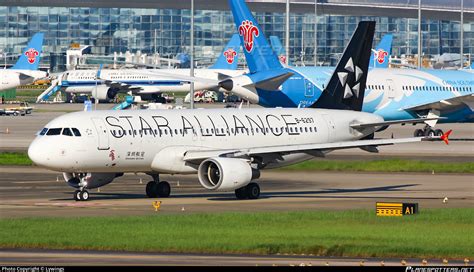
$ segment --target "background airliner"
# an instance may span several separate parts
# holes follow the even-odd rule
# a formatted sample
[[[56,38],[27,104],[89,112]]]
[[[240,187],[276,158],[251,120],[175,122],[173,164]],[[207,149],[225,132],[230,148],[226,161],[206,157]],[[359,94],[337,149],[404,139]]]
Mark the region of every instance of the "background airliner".
[[[19,59],[14,66],[9,69],[4,69],[0,70],[0,90],[11,89],[21,85],[32,84],[35,80],[46,77],[48,73],[38,70],[41,58],[44,33],[36,33],[32,38],[27,45]]]
[[[421,141],[429,138],[384,139],[380,140],[371,139],[378,127],[392,124],[383,121],[382,117],[369,113],[360,112],[363,100],[375,22],[361,22],[356,33],[358,43],[351,46],[353,56],[341,59],[320,101],[324,101],[307,109],[259,108],[253,109],[151,110],[107,111],[78,112],[61,116],[49,122],[29,147],[28,154],[35,164],[56,171],[64,172],[64,178],[69,185],[78,189],[74,194],[75,200],[89,200],[88,190],[106,185],[127,172],[144,172],[154,178],[146,185],[146,194],[150,197],[169,197],[171,190],[169,183],[159,179],[159,174],[198,174],[200,185],[209,190],[234,191],[237,199],[257,199],[260,195],[260,186],[255,182],[263,169],[285,166],[320,156],[337,149],[360,148],[374,153],[377,146]],[[347,84],[360,84],[360,94],[346,97],[345,86],[339,82],[339,71],[348,71]],[[262,80],[268,77],[268,73],[256,73]],[[321,109],[322,105],[329,109]]]
[[[474,79],[470,70],[448,71],[439,70],[385,69],[376,68],[371,70],[368,76],[366,96],[363,110],[381,115],[386,120],[411,119],[427,117],[440,117],[436,120],[426,121],[427,125],[424,130],[416,130],[414,135],[442,135],[443,131],[430,129],[438,122],[444,123],[451,122],[474,122]],[[252,85],[252,74],[265,71],[269,73],[278,69],[283,69],[276,55],[267,53],[263,48],[270,48],[262,30],[244,2],[245,1],[232,1],[232,9],[237,29],[241,29],[246,21],[254,30],[254,35],[241,35],[241,44],[257,48],[252,51],[244,50],[250,72],[240,84],[236,82],[228,85],[235,94],[266,107],[308,107],[317,101],[328,84],[330,76],[335,69],[331,67],[285,67],[286,71],[292,75],[280,85],[262,87]],[[351,95],[351,89],[358,86],[347,86],[346,95]],[[341,82],[345,82],[346,72],[341,72],[340,77]]]
[[[190,88],[190,82],[182,78],[190,75],[190,69],[121,69],[117,70],[103,69],[98,70],[82,70],[68,71],[59,76],[57,80],[53,81],[51,86],[46,90],[37,98],[37,102],[46,100],[58,91],[62,90],[68,93],[85,94],[90,94],[95,98],[100,100],[113,99],[119,93],[129,93],[147,98],[159,98],[159,94],[166,92],[189,92]],[[215,64],[208,69],[195,69],[195,76],[207,79],[218,80],[243,74],[245,71],[241,70],[237,70],[240,47],[239,35],[235,34],[220,55]],[[201,90],[213,87],[205,83],[195,82],[195,90]]]

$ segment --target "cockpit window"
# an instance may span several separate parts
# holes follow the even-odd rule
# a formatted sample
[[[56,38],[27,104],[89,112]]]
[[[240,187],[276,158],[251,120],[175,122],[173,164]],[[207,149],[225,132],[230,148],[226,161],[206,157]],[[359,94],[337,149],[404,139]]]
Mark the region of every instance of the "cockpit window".
[[[64,128],[62,132],[62,135],[69,136],[73,136],[73,135],[70,129],[68,128]]]
[[[80,131],[76,128],[72,128],[72,130],[75,136],[80,137],[81,135]]]
[[[47,133],[45,134],[49,136],[59,135],[61,134],[62,128],[52,128],[50,129],[49,129]]]
[[[48,129],[49,128],[43,128],[39,134],[39,135],[43,136],[47,133]]]

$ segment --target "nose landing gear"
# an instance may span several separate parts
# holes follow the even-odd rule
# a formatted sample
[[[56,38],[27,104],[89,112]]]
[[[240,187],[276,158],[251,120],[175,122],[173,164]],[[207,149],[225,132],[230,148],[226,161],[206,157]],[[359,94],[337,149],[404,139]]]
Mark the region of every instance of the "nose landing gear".
[[[74,200],[79,201],[88,201],[90,196],[88,191],[84,189],[80,190],[76,190],[74,193]]]

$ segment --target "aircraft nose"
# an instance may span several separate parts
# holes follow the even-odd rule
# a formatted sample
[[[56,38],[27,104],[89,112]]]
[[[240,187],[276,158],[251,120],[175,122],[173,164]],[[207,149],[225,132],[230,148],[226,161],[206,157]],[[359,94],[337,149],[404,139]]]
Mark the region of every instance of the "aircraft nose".
[[[37,140],[34,140],[30,145],[28,149],[28,156],[34,163],[35,164],[40,166],[44,166],[46,160],[45,158],[45,154],[42,154],[42,149],[40,143],[39,144]]]

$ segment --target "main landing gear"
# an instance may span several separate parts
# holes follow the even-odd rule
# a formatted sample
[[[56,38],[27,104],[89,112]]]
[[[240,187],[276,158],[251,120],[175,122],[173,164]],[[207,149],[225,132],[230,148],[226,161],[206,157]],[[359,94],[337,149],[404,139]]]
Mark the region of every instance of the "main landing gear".
[[[441,136],[445,133],[440,129],[433,129],[429,126],[425,126],[425,128],[423,129],[416,129],[413,136],[418,137],[428,136],[432,137],[439,136]]]
[[[242,200],[245,199],[258,199],[260,195],[260,188],[258,184],[253,182],[245,186],[234,191],[237,198]]]
[[[165,198],[169,197],[171,192],[171,188],[170,184],[166,181],[159,181],[159,176],[157,175],[153,175],[154,181],[151,181],[147,183],[146,188],[146,195],[150,198],[154,198],[158,197]]]

